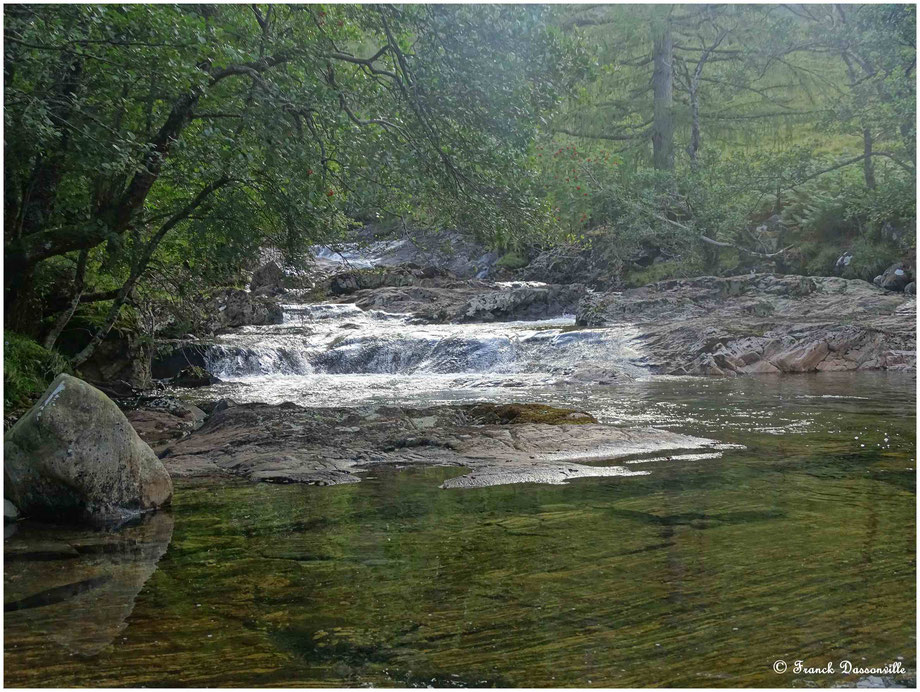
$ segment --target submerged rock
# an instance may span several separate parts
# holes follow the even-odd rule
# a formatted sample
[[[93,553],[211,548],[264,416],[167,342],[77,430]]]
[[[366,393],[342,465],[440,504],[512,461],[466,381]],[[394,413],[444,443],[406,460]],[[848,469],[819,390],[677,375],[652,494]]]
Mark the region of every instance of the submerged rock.
[[[469,411],[472,421],[479,425],[492,424],[510,425],[514,424],[537,423],[550,425],[573,424],[598,424],[597,419],[586,412],[567,409],[540,404],[498,404],[485,403],[474,405]]]
[[[382,406],[359,408],[304,408],[294,405],[244,404],[213,413],[201,429],[170,448],[163,461],[173,475],[209,477],[228,480],[242,477],[253,481],[326,485],[359,482],[358,473],[378,465],[430,465],[464,467],[469,471],[445,482],[443,487],[472,487],[525,482],[562,483],[573,478],[597,476],[624,476],[642,473],[623,466],[603,465],[596,462],[669,450],[720,448],[716,441],[650,428],[627,429],[600,424],[583,412],[535,404],[438,406],[422,409],[406,409]]]
[[[666,281],[627,291],[589,296],[580,304],[576,318],[580,325],[599,326],[628,322],[638,325],[637,346],[645,352],[645,363],[655,374],[728,375],[875,369],[915,370],[915,315],[913,303],[902,295],[890,293],[863,281],[837,278],[757,274],[725,278],[713,277]]]
[[[63,374],[55,379],[36,404],[5,434],[5,495],[27,516],[75,519],[91,522],[115,520],[167,504],[172,497],[172,484],[169,475],[150,447],[140,439],[125,416],[112,401],[97,389],[76,378]]]

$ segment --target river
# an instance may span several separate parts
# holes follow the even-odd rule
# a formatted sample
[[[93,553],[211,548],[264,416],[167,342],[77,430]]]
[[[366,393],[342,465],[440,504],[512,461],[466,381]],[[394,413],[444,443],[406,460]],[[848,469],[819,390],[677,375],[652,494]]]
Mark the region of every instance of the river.
[[[438,487],[462,468],[369,469],[357,483],[329,487],[236,483],[224,486],[179,479],[171,511],[116,533],[64,532],[22,521],[6,542],[5,684],[12,686],[805,686],[911,684],[915,679],[915,380],[912,374],[878,372],[708,379],[651,376],[629,325],[579,330],[569,317],[526,323],[420,325],[406,316],[366,313],[348,305],[288,306],[284,325],[245,328],[223,338],[208,354],[208,367],[224,381],[193,396],[306,405],[422,404],[479,401],[539,401],[577,408],[618,426],[654,426],[723,442],[716,453],[646,455],[628,462],[638,475],[580,479],[559,485],[519,484],[453,490]],[[845,675],[838,662],[845,659],[866,668],[900,665],[905,671]],[[816,668],[834,661],[835,672],[794,673],[796,659]]]

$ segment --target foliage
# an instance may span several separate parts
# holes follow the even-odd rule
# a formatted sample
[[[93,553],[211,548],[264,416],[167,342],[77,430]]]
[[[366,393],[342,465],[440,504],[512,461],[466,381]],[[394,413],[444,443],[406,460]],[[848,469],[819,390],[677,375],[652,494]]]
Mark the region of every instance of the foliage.
[[[86,281],[94,291],[141,282],[152,262],[183,266],[215,284],[235,275],[264,246],[276,247],[294,262],[315,242],[341,238],[355,217],[412,215],[434,224],[471,222],[482,236],[503,243],[540,224],[540,203],[529,191],[522,163],[542,115],[560,99],[581,68],[565,37],[546,25],[544,8],[516,6],[210,5],[19,5],[6,15],[5,171],[7,298],[20,322],[52,262],[65,256],[74,267],[78,250],[90,250]]]
[[[912,180],[896,171],[883,177],[876,188],[866,189],[863,179],[853,171],[841,171],[836,174],[815,180],[795,191],[783,213],[783,221],[789,228],[789,238],[798,248],[790,257],[790,270],[808,274],[825,275],[837,273],[846,278],[858,278],[870,281],[893,263],[899,260],[914,247],[915,208],[911,190]],[[840,271],[836,267],[836,262],[846,251],[853,255],[850,263]]]
[[[12,410],[27,408],[32,405],[37,398],[48,386],[57,375],[63,372],[70,372],[66,359],[55,351],[47,350],[34,341],[22,335],[4,330],[4,408],[7,415]]]
[[[667,261],[653,264],[647,268],[638,270],[631,270],[625,273],[624,284],[628,287],[639,287],[665,280],[697,276],[704,271],[699,261],[690,261],[683,259],[679,261]]]
[[[893,226],[901,230],[901,248],[912,246],[915,220],[914,171],[914,8],[910,6],[628,6],[585,5],[561,8],[554,19],[596,59],[595,67],[578,91],[561,105],[532,155],[554,209],[558,238],[584,240],[588,229],[603,230],[628,256],[651,244],[692,267],[702,257],[710,270],[736,271],[738,261],[753,266],[794,241],[802,246],[789,252],[791,270],[828,267],[817,255],[840,254],[861,236],[879,252],[887,246],[880,229]],[[673,41],[673,101],[666,104],[674,123],[674,171],[653,170],[651,138],[657,113],[652,86],[656,36],[666,29]],[[788,238],[758,230],[766,219],[780,212],[794,231]],[[725,244],[723,249],[704,240],[703,236]]]
[[[863,255],[849,271],[865,275],[881,261],[912,250],[915,221],[915,7],[908,5],[397,5],[192,5],[12,5],[5,14],[5,300],[9,325],[36,333],[47,329],[82,290],[79,323],[62,337],[101,335],[117,323],[123,303],[131,306],[130,321],[151,333],[197,331],[208,297],[216,287],[242,285],[264,247],[274,248],[296,266],[317,242],[340,241],[360,223],[407,224],[434,229],[459,228],[506,254],[504,266],[516,266],[538,246],[592,246],[629,280],[775,266],[792,271],[833,271],[830,256],[857,247]],[[786,225],[767,224],[779,214]]]

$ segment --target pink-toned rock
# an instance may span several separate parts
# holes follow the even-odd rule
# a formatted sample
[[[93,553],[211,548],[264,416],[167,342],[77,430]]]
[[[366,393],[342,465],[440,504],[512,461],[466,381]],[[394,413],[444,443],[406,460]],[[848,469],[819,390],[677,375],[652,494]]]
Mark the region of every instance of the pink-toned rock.
[[[726,278],[708,277],[665,281],[619,293],[589,294],[578,307],[577,322],[585,326],[633,323],[640,329],[637,343],[654,373],[726,376],[724,375],[880,369],[916,370],[916,317],[914,297],[885,291],[866,282],[835,277],[809,277],[769,274],[757,274]]]

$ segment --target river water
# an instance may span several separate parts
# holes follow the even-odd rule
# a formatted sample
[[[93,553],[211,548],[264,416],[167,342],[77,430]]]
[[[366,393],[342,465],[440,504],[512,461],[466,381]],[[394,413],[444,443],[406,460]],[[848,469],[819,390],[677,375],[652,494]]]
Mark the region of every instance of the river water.
[[[225,381],[194,396],[308,405],[413,404],[464,401],[541,401],[583,409],[611,424],[653,426],[717,440],[726,446],[719,453],[643,459],[644,475],[581,479],[558,486],[523,484],[451,491],[438,487],[462,468],[370,469],[359,483],[324,488],[296,485],[177,483],[173,508],[132,526],[106,533],[66,531],[20,521],[6,541],[5,683],[12,686],[806,686],[910,684],[915,680],[915,379],[908,374],[854,373],[724,379],[652,377],[630,326],[577,330],[570,317],[540,322],[464,325],[418,325],[409,318],[339,306],[289,306],[285,324],[230,334],[209,352],[209,367]],[[843,658],[867,669],[899,664],[905,672],[844,674],[839,663]],[[815,669],[834,661],[834,672],[794,673],[796,659]],[[773,672],[780,659],[790,670]]]

